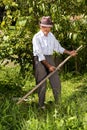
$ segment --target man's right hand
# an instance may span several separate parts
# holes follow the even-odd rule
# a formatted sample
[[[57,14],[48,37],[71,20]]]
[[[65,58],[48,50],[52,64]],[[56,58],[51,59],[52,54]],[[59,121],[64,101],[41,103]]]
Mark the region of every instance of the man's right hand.
[[[52,66],[49,67],[49,72],[51,72],[55,71],[56,67]]]
[[[49,72],[53,72],[56,68],[48,63],[46,60],[44,60],[40,62],[45,65],[46,68],[48,68]]]

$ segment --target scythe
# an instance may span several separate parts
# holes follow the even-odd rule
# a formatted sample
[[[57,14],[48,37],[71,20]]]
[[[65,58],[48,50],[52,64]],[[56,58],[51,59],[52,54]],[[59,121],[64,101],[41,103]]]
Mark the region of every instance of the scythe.
[[[61,67],[73,56],[71,55],[69,56],[62,62],[56,67],[55,71],[51,72],[48,76],[47,74],[47,77],[46,77],[38,84],[30,91],[20,99],[19,100],[16,104],[19,104],[25,100],[23,99],[25,99],[30,95],[37,89],[49,78],[57,71],[61,68],[59,67]],[[81,46],[83,45],[79,46],[76,50],[77,53],[83,46]]]

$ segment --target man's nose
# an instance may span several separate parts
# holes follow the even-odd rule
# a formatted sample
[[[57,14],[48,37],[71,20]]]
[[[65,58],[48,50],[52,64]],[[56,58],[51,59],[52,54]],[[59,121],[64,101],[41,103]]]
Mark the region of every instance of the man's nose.
[[[47,31],[48,31],[48,29],[44,30]]]

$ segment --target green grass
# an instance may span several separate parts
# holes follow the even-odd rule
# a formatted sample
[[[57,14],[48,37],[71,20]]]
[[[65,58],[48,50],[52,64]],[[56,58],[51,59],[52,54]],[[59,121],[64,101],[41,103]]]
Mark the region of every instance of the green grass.
[[[0,78],[0,130],[87,130],[87,73],[80,75],[65,74],[61,76],[60,76],[62,84],[62,100],[60,104],[55,106],[52,91],[48,82],[48,86],[46,96],[46,110],[44,111],[38,109],[38,98],[36,93],[32,94],[25,103],[25,100],[22,104],[18,105],[16,104],[17,100],[15,100],[15,97],[21,97],[33,86],[35,85],[35,81],[33,78],[33,76],[29,76],[26,80],[26,81],[20,76],[18,68],[0,68],[1,69]],[[30,88],[29,87],[30,84]]]

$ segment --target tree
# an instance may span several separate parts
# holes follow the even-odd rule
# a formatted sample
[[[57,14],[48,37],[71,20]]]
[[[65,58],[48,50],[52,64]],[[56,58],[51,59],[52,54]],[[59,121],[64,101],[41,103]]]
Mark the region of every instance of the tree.
[[[76,49],[79,45],[83,44],[84,46],[87,42],[87,26],[86,28],[87,20],[87,9],[86,11],[87,6],[87,2],[84,0],[74,0],[76,1],[71,0],[63,1],[57,0],[52,0],[48,1],[44,0],[33,1],[29,0],[16,0],[15,2],[12,0],[7,0],[9,1],[3,0],[4,1],[1,0],[0,9],[3,8],[2,13],[1,19],[0,44],[0,58],[1,60],[5,58],[10,59],[16,63],[20,63],[19,64],[21,68],[21,71],[25,76],[24,71],[26,74],[26,70],[30,71],[29,70],[32,63],[32,38],[34,34],[38,31],[38,23],[40,18],[44,15],[50,15],[52,18],[54,22],[54,27],[52,30],[54,33],[56,37],[60,41],[62,45],[68,49]],[[71,70],[81,71],[83,66],[83,64],[85,69],[87,65],[87,61],[86,59],[87,55],[85,51],[83,50],[75,60],[74,59],[67,63],[64,67],[66,71],[73,71]],[[63,56],[62,60],[67,56]],[[79,61],[81,67],[77,67],[79,66]]]

